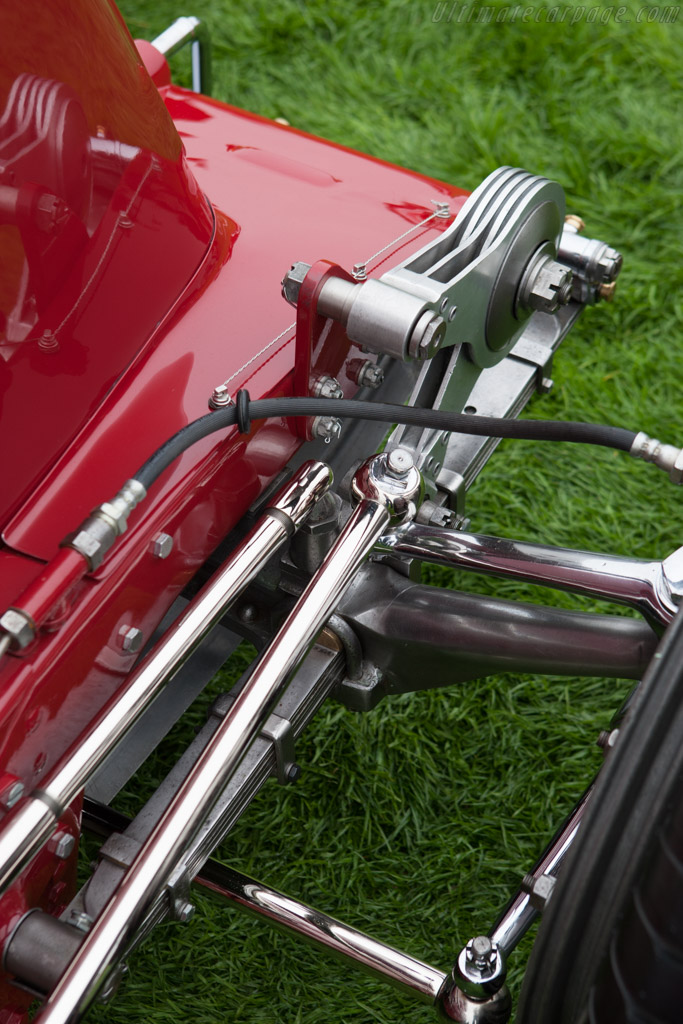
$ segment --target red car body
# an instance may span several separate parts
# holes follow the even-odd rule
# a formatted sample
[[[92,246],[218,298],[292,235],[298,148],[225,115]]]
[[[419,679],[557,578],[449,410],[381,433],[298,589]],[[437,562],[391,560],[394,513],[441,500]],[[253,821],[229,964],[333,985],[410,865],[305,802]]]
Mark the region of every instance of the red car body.
[[[6,5],[0,15],[3,55],[0,88],[0,388],[3,439],[1,504],[0,606],[11,607],[28,587],[38,592],[46,623],[35,642],[0,662],[0,768],[4,793],[19,781],[29,793],[122,685],[137,656],[122,639],[133,628],[148,638],[183,587],[302,442],[293,423],[282,420],[256,424],[246,438],[234,429],[191,446],[163,475],[142,508],[132,514],[127,533],[97,571],[84,576],[59,543],[169,436],[204,413],[213,388],[225,380],[257,397],[295,394],[295,335],[292,312],[280,295],[280,280],[292,261],[326,258],[348,268],[386,246],[385,260],[403,258],[444,228],[438,219],[399,239],[433,212],[432,201],[447,200],[456,213],[466,193],[171,85],[165,60],[146,43],[137,50],[114,5],[106,0],[63,0],[46,4]],[[59,913],[74,893],[76,851],[63,861],[48,846],[0,900],[0,942],[32,906]],[[336,326],[317,355],[350,396],[357,389],[344,367],[359,351]],[[0,986],[0,1022],[21,1021],[32,998],[4,980]],[[170,556],[155,557],[152,542],[162,532],[174,538]],[[61,824],[75,836],[80,829],[78,800]],[[41,119],[25,103],[31,89],[42,97]]]

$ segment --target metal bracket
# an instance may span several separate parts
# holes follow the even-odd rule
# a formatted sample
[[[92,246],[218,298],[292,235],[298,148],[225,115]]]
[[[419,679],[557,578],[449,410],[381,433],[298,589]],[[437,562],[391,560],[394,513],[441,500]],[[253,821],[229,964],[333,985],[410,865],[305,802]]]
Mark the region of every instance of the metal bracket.
[[[259,735],[272,742],[276,761],[276,775],[279,782],[284,785],[294,781],[299,777],[301,770],[295,759],[295,737],[291,721],[273,712],[267,720]],[[229,694],[225,694],[217,699],[211,710],[211,715],[223,719],[236,698]]]
[[[276,760],[276,774],[279,782],[283,785],[296,780],[300,774],[300,768],[295,759],[295,742],[291,722],[273,713],[268,719],[261,732],[262,736],[272,741],[274,748]]]

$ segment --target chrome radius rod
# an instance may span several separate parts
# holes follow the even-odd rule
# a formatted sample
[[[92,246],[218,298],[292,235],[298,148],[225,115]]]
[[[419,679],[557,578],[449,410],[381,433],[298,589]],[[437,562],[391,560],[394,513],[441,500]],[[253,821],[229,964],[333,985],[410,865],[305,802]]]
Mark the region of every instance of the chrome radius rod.
[[[340,597],[394,514],[404,516],[415,512],[414,500],[421,491],[421,479],[408,453],[396,448],[391,454],[376,456],[359,469],[352,485],[359,503],[337,540],[262,658],[123,878],[119,888],[102,911],[39,1015],[40,1024],[66,1024],[77,1020],[88,1009],[168,881],[175,866],[189,846],[272,709],[337,604]]]
[[[362,932],[233,869],[212,862],[203,869],[200,885],[246,912],[265,919],[286,934],[293,934],[349,963],[378,979],[387,982],[422,1001],[433,1004],[437,999],[448,977],[445,973],[373,938]]]
[[[683,547],[661,562],[649,561],[465,533],[410,522],[392,529],[383,535],[378,545],[379,550],[432,562],[451,567],[502,577],[513,578],[557,589],[571,591],[629,605],[637,609],[653,624],[668,625],[676,614],[683,591]]]
[[[182,615],[129,676],[122,691],[116,694],[112,702],[76,741],[45,779],[42,786],[11,811],[0,830],[0,891],[4,890],[19,874],[51,836],[61,815],[95,771],[238,596],[261,569],[264,563],[287,539],[331,484],[333,477],[328,466],[319,462],[307,462],[280,492],[255,526],[192,601]]]

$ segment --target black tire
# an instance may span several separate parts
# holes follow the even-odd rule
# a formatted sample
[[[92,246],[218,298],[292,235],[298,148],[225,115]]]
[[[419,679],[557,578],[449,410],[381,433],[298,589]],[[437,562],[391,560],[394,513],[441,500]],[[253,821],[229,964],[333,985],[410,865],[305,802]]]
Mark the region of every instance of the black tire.
[[[586,815],[542,921],[524,981],[517,1019],[518,1024],[679,1024],[683,1019],[683,614],[679,613],[662,640],[598,779]]]

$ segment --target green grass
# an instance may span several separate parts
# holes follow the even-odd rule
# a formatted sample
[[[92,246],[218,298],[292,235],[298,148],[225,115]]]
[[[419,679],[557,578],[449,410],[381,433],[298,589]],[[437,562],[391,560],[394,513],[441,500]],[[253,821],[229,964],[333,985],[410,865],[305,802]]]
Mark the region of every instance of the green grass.
[[[194,13],[208,21],[214,40],[215,96],[270,117],[283,116],[298,127],[471,189],[500,163],[518,165],[561,181],[568,194],[568,208],[584,216],[589,236],[607,239],[626,256],[617,302],[588,311],[556,359],[553,393],[534,402],[533,415],[623,423],[672,441],[681,437],[681,211],[683,144],[680,113],[683,12],[675,24],[638,24],[639,4],[629,6],[623,23],[592,21],[567,4],[565,20],[483,24],[433,20],[436,3],[376,2],[364,6],[345,0],[307,3],[253,0],[247,5],[199,0],[190,7],[130,0],[121,5],[134,35],[151,38],[179,13]],[[595,738],[629,688],[614,681],[503,676],[448,690],[393,698],[365,717],[328,704],[299,744],[302,780],[285,791],[270,782],[219,852],[222,859],[445,969],[468,936],[485,929],[600,764]],[[131,972],[116,1001],[92,1018],[111,1021],[354,1024],[433,1021],[432,1012],[197,893],[198,914],[190,925],[162,928],[131,961]],[[470,496],[469,511],[476,531],[658,558],[681,543],[681,496],[660,473],[611,452],[504,442]],[[569,607],[592,607],[572,597],[431,569],[429,582]],[[512,985],[517,988],[527,945],[512,960]],[[143,786],[161,773],[157,758]],[[187,68],[181,55],[176,59],[181,82]]]

